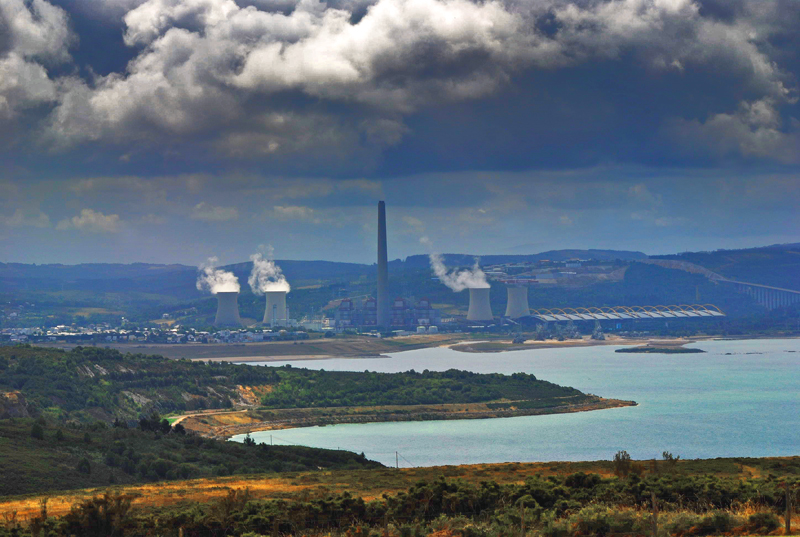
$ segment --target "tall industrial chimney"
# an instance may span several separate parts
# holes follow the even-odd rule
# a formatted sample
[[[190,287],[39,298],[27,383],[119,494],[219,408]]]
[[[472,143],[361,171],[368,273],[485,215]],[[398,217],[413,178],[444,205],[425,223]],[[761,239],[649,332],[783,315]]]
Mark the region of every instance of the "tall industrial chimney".
[[[218,300],[218,306],[215,319],[214,326],[240,326],[241,322],[239,314],[238,303],[238,292],[217,292],[216,296]]]
[[[286,315],[286,291],[266,291],[266,306],[263,323],[272,326],[281,326],[285,324]]]
[[[472,321],[489,321],[493,320],[493,315],[491,310],[489,297],[490,289],[489,287],[484,287],[480,288],[469,288],[470,298],[467,320]]]
[[[529,316],[530,314],[530,310],[528,302],[528,290],[527,286],[509,286],[507,289],[507,296],[508,298],[505,316],[514,319]]]
[[[385,329],[390,327],[390,314],[388,292],[387,288],[388,284],[388,265],[387,242],[385,202],[379,200],[378,207],[378,236],[377,285],[377,326]]]

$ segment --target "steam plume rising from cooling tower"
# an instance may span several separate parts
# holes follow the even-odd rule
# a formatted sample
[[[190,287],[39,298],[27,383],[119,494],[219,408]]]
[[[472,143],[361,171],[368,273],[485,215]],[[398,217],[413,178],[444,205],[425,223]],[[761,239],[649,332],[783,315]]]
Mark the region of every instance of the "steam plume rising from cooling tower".
[[[273,260],[266,258],[262,253],[255,253],[250,258],[254,264],[249,277],[248,282],[253,292],[258,295],[263,295],[268,292],[280,291],[287,293],[291,290],[290,285],[283,274],[281,268],[275,264]]]
[[[430,253],[429,256],[431,267],[434,273],[440,280],[443,283],[453,291],[458,292],[468,288],[490,288],[485,273],[480,269],[478,257],[475,262],[471,269],[453,270],[448,270],[441,255],[436,253]],[[419,240],[430,249],[432,249],[432,243],[426,236]]]
[[[206,290],[214,294],[225,292],[234,292],[238,293],[240,290],[240,285],[236,276],[231,272],[216,268],[219,261],[217,257],[210,257],[207,261],[199,266],[199,273],[196,285],[197,289],[202,291]]]

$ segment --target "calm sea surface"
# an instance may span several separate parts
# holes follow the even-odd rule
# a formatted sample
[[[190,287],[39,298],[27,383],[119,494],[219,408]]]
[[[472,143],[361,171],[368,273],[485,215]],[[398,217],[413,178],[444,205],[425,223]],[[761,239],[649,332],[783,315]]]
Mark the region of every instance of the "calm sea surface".
[[[294,367],[346,371],[373,371],[388,372],[459,369],[477,372],[532,373],[539,378],[602,396],[637,401],[640,406],[570,414],[493,419],[339,425],[253,433],[254,440],[279,444],[294,444],[364,452],[367,457],[394,466],[396,450],[400,455],[401,466],[425,466],[517,461],[586,460],[611,459],[618,450],[627,450],[634,459],[659,458],[665,449],[684,458],[705,458],[739,456],[783,456],[800,454],[800,339],[779,340],[709,341],[690,345],[705,350],[707,354],[659,355],[614,353],[615,346],[531,350],[473,355],[441,348],[405,352],[374,359],[340,359],[291,362]]]

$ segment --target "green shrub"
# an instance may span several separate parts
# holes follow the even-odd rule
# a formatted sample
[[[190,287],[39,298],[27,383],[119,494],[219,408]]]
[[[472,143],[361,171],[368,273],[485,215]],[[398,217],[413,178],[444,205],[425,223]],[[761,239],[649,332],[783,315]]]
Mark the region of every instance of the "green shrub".
[[[594,505],[581,510],[570,519],[577,535],[605,536],[610,534],[631,533],[639,533],[646,531],[637,513],[631,510],[622,510],[598,505]]]
[[[748,518],[747,527],[749,531],[760,533],[768,533],[780,528],[780,520],[774,513],[766,512],[759,512],[753,514]]]
[[[697,526],[700,521],[700,516],[692,513],[681,512],[674,517],[668,522],[663,525],[669,534],[674,535],[676,534],[681,535],[687,534],[693,527]]]
[[[42,425],[37,422],[32,425],[30,433],[31,437],[41,440],[44,438],[44,430]]]
[[[695,526],[694,533],[698,535],[713,535],[728,532],[736,525],[736,518],[731,514],[724,511],[714,511],[700,519],[699,523]]]

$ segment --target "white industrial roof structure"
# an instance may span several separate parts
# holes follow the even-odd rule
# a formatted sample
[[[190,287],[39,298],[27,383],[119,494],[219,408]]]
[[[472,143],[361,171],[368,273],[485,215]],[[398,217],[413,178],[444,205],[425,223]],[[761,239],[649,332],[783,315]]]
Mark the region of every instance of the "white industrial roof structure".
[[[532,310],[532,316],[543,321],[556,321],[611,320],[644,319],[677,318],[722,317],[726,315],[717,307],[710,304],[704,305],[637,306],[627,306],[579,308],[547,309]]]

